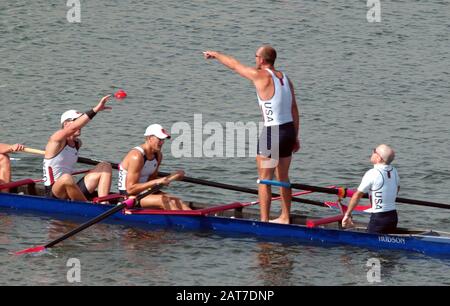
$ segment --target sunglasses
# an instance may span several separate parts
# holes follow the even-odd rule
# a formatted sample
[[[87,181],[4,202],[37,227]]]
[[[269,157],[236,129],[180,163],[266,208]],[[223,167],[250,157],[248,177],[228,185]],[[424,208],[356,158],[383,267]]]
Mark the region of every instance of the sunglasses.
[[[378,155],[381,159],[382,160],[384,161],[383,157],[376,151],[376,149],[375,147],[372,151],[372,153]]]

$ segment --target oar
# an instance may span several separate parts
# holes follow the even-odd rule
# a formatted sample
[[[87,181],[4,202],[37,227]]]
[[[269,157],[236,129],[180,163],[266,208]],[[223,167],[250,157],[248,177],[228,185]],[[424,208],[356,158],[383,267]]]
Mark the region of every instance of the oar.
[[[304,190],[308,190],[322,193],[333,194],[337,195],[341,192],[339,188],[329,189],[331,188],[320,187],[302,184],[294,183],[283,182],[271,180],[258,180],[258,183],[263,184],[283,187],[287,188],[291,188]],[[431,207],[450,209],[450,204],[446,204],[426,201],[417,200],[397,197],[396,202],[400,203]],[[351,197],[355,191],[345,189],[344,196]],[[367,193],[362,197],[368,198]]]
[[[160,190],[162,186],[160,185],[155,185],[155,186],[143,192],[134,198],[130,198],[118,204],[113,208],[109,210],[81,225],[69,232],[54,240],[50,242],[45,245],[26,249],[15,253],[15,255],[20,255],[30,253],[35,253],[44,251],[49,248],[50,248],[74,235],[87,228],[99,222],[121,210],[125,208],[131,208],[135,202],[143,198]],[[97,205],[96,203],[91,205]]]
[[[191,183],[196,184],[213,187],[242,192],[252,194],[258,195],[258,190],[254,189],[221,183],[207,180],[184,176],[183,181]],[[291,201],[309,204],[322,207],[330,207],[321,202],[307,199],[302,199],[293,197]],[[78,162],[91,165],[96,165],[103,161],[83,157],[79,157]],[[163,177],[169,175],[169,173],[159,171],[158,175]],[[118,164],[116,163],[109,162],[114,169],[118,169]],[[281,196],[276,193],[272,193],[272,197],[276,197]]]
[[[139,209],[125,210],[125,214],[134,215],[180,215],[199,216],[203,216],[214,213],[221,212],[227,210],[241,208],[254,205],[259,204],[259,199],[258,201],[246,202],[235,202],[228,204],[224,204],[211,207],[207,208],[191,210],[174,210],[166,211],[168,210],[145,209]],[[311,193],[311,191],[303,191],[292,194],[294,196],[302,195]],[[279,200],[282,198],[279,196],[277,197],[272,197],[271,200],[274,201]]]
[[[225,189],[228,190],[237,191],[252,194],[258,195],[258,190],[254,189],[221,183],[207,180],[184,176],[183,181],[195,184]],[[307,199],[302,199],[293,197],[291,201],[309,204],[317,206],[326,207],[330,207],[321,202]],[[83,157],[79,157],[78,162],[91,165],[96,165],[103,161]],[[170,173],[158,171],[158,175],[163,177],[170,175]],[[109,162],[114,169],[118,169],[118,164],[116,163]],[[276,193],[272,193],[272,197],[276,197],[281,196]]]

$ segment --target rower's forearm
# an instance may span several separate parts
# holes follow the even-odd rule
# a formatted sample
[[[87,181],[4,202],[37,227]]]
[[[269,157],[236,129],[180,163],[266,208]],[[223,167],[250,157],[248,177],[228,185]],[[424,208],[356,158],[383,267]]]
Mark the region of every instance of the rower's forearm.
[[[157,184],[158,183],[153,180],[143,183],[135,184],[129,188],[127,188],[127,193],[130,195],[136,195],[140,193],[157,185]]]
[[[65,135],[65,137],[69,137],[74,134],[88,124],[91,120],[86,114],[84,114],[78,118],[71,124],[65,127],[64,131],[65,130],[67,131],[67,135]]]
[[[346,213],[346,215],[351,215],[351,213],[358,204],[360,200],[364,194],[362,192],[358,191],[352,196],[352,197],[348,206]]]
[[[357,202],[355,201],[353,201],[353,197],[349,204],[345,214],[347,215],[351,215],[352,211],[353,211],[357,204]]]
[[[230,56],[218,52],[215,53],[215,58],[225,66],[233,70],[235,70],[239,63],[236,59]]]
[[[11,145],[7,144],[5,144],[1,143],[0,146],[0,154],[6,154],[11,152]]]

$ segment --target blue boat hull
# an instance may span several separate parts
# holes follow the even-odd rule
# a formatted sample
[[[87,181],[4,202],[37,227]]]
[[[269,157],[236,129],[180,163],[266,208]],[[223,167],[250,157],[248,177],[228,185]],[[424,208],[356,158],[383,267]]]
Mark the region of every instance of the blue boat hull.
[[[449,236],[419,235],[381,235],[355,231],[324,228],[308,228],[302,225],[286,225],[243,219],[215,216],[159,215],[130,215],[119,212],[109,218],[110,222],[118,221],[125,224],[134,225],[149,225],[163,227],[174,227],[189,230],[210,230],[215,232],[244,234],[271,240],[281,239],[284,241],[303,242],[307,241],[316,243],[348,245],[377,249],[401,250],[418,252],[431,255],[450,257],[450,240]],[[92,218],[99,215],[113,206],[49,199],[33,196],[0,193],[0,207],[23,211],[31,211],[53,215],[58,214],[70,216]]]

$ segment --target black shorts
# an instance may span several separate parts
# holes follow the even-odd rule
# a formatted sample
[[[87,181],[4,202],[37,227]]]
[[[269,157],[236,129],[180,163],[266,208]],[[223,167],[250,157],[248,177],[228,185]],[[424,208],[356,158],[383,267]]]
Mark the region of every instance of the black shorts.
[[[52,190],[52,186],[45,186],[45,197],[48,198],[55,199],[59,199],[53,194]]]
[[[90,193],[86,186],[84,181],[84,177],[80,179],[77,184],[81,191],[88,200],[90,201],[96,197],[98,195],[96,191]],[[52,191],[52,186],[45,186],[45,196],[48,198],[58,199],[59,198],[55,196]]]
[[[269,126],[264,128],[258,140],[257,154],[265,157],[277,159],[277,157],[282,158],[291,156],[296,142],[296,134],[295,127],[293,122],[289,122],[278,126]],[[276,134],[272,135],[272,129],[275,134],[278,128],[278,135]],[[276,151],[275,151],[278,146],[278,155]]]
[[[378,233],[382,234],[393,233],[396,231],[398,220],[397,210],[392,210],[392,211],[376,213],[372,213],[370,219],[367,229],[368,233]]]
[[[88,200],[91,200],[98,196],[98,194],[94,189],[94,192],[90,193],[85,184],[84,179],[86,177],[82,177],[77,183],[77,184],[81,191]]]

